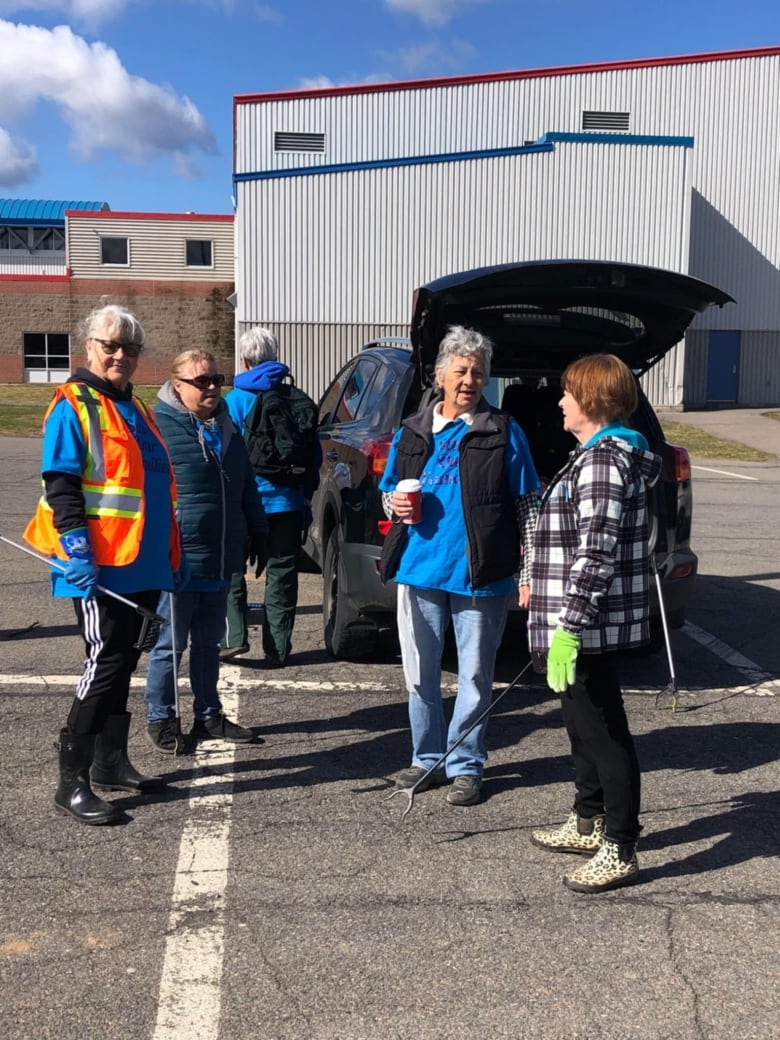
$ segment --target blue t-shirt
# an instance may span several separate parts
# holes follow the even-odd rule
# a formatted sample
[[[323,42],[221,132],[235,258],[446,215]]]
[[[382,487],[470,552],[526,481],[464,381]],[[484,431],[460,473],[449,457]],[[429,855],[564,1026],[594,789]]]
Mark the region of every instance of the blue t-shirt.
[[[459,464],[461,441],[470,429],[463,419],[455,419],[433,435],[433,449],[420,476],[422,487],[422,518],[420,524],[410,525],[395,581],[418,588],[434,588],[465,596],[493,596],[510,595],[516,587],[511,576],[477,589],[472,588],[469,567],[469,551],[465,518],[463,510]],[[511,496],[518,497],[533,492],[539,484],[524,434],[517,423],[512,419],[505,454],[505,462]],[[399,429],[393,440],[386,469],[378,487],[385,492],[393,491],[399,479],[396,467],[396,447],[403,431]]]
[[[101,566],[97,583],[112,591],[122,594],[154,589],[173,590],[173,576],[169,558],[169,546],[171,530],[170,465],[164,448],[132,401],[114,400],[118,409],[141,450],[144,469],[145,524],[137,559],[124,567]],[[53,471],[82,476],[86,461],[86,447],[78,416],[69,403],[63,400],[52,411],[45,425],[42,455],[42,472]],[[67,582],[60,571],[52,568],[52,595],[59,597],[83,597],[84,593]]]

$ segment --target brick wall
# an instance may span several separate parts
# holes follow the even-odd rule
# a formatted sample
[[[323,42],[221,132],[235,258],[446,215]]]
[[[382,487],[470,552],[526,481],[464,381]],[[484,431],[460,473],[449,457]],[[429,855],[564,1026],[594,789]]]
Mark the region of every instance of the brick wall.
[[[132,309],[145,327],[146,346],[134,378],[135,383],[161,384],[168,376],[172,359],[182,350],[191,348],[209,350],[216,356],[219,370],[231,379],[234,368],[235,310],[226,300],[235,288],[231,282],[211,283],[69,279],[63,281],[36,279],[0,279],[0,383],[24,382],[23,332],[57,332],[70,334],[72,369],[84,362],[83,347],[78,328],[80,322],[94,308],[106,303],[120,303]]]

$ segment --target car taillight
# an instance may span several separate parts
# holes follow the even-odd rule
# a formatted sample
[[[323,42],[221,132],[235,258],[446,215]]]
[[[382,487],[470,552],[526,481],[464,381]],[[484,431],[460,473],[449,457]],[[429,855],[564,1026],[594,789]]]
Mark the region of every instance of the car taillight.
[[[379,520],[377,523],[377,527],[379,532],[382,537],[385,537],[389,532],[393,525],[392,521],[388,519],[384,520]]]
[[[672,580],[677,580],[689,576],[693,571],[693,565],[689,563],[680,565],[673,569],[669,577]]]
[[[392,437],[375,440],[367,441],[361,449],[367,457],[368,463],[368,472],[378,477],[383,475],[387,464]]]
[[[678,483],[684,482],[691,479],[691,465],[689,452],[686,448],[678,446],[670,445],[673,451],[673,456],[675,480]]]
[[[691,480],[691,465],[689,452],[685,447],[677,446],[667,443],[660,444],[659,450],[663,463],[662,475],[664,479],[673,481],[677,483],[682,483]]]

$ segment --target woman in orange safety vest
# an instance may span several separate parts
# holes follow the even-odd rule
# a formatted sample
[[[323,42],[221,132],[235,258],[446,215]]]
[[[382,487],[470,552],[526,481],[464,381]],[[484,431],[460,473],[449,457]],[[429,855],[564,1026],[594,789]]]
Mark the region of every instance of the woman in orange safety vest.
[[[42,462],[43,495],[24,535],[29,544],[52,557],[52,595],[72,598],[87,654],[69,716],[59,738],[59,781],[54,800],[58,809],[87,824],[113,823],[122,816],[113,805],[94,794],[90,781],[100,788],[144,793],[162,789],[163,781],[138,774],[126,757],[130,718],[127,708],[130,680],[140,656],[141,615],[130,606],[98,591],[97,584],[154,612],[162,590],[171,590],[186,577],[186,561],[182,558],[175,509],[175,484],[167,450],[151,413],[133,394],[132,380],[144,343],[144,330],[134,314],[122,306],[110,305],[94,310],[85,320],[86,367],[80,368],[56,392],[44,418]]]

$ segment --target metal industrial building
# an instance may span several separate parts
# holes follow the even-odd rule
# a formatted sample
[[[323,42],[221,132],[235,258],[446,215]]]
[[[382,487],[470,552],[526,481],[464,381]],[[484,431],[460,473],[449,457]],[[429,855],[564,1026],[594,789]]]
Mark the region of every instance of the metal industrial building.
[[[318,393],[339,367],[369,339],[407,333],[413,289],[439,276],[475,267],[522,260],[582,257],[649,264],[691,274],[724,289],[737,302],[699,317],[686,337],[644,381],[652,402],[669,407],[720,405],[762,406],[780,404],[780,237],[777,232],[780,185],[780,46],[751,50],[426,80],[238,96],[234,99],[235,151],[237,330],[258,322],[271,326],[280,337],[284,358],[310,393]]]

